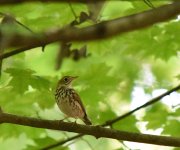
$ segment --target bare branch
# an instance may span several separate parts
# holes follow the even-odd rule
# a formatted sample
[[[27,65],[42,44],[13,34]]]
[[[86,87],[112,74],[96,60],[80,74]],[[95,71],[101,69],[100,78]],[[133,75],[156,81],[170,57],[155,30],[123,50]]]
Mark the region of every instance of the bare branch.
[[[146,5],[152,8],[156,8],[154,6],[150,1],[151,0],[143,0],[145,4],[148,4]]]
[[[144,104],[129,112],[124,114],[124,115],[118,117],[114,119],[107,121],[103,126],[111,125],[116,122],[128,116],[141,109],[142,108],[144,108],[157,102],[163,98],[164,97],[170,94],[175,91],[179,90],[180,89],[180,85],[178,85],[178,86],[160,95],[156,97]]]
[[[27,46],[20,48],[17,49],[6,53],[2,55],[0,55],[0,60],[3,59],[10,57],[17,54],[21,53],[25,51],[31,50],[38,47],[42,47],[42,45],[38,45],[40,46],[37,45],[35,46]]]
[[[78,134],[78,135],[65,139],[67,140],[61,141],[59,142],[48,146],[41,149],[42,150],[48,150],[52,148],[56,147],[60,145],[62,145],[68,142],[79,138],[83,136],[85,134]]]
[[[140,29],[150,26],[156,23],[165,21],[180,14],[180,2],[174,2],[174,3],[162,6],[158,8],[146,11],[145,12],[116,19],[109,21],[102,22],[95,25],[90,26],[83,28],[78,29],[73,27],[67,27],[62,29],[54,30],[50,30],[43,33],[41,33],[34,35],[30,35],[12,34],[11,37],[8,37],[9,41],[8,42],[8,46],[6,47],[15,46],[26,46],[37,47],[48,44],[53,42],[62,41],[84,41],[100,39],[111,37],[115,35],[119,35],[123,33]],[[0,59],[4,58],[4,55],[0,55]]]
[[[114,119],[107,121],[103,124],[101,126],[105,127],[106,126],[113,126],[111,125],[129,116],[135,112],[141,109],[151,105],[157,102],[163,98],[164,97],[178,90],[180,90],[180,85],[179,85],[175,87],[170,90],[169,90],[166,92],[156,97],[151,100],[150,100],[146,103],[140,106],[135,109],[124,114]],[[52,144],[44,148],[43,150],[46,150],[65,144],[65,143],[78,138],[85,135],[81,134],[80,134],[75,136],[74,136],[67,139],[63,141],[58,142],[54,144]]]
[[[43,128],[48,129],[65,131],[72,132],[81,133],[83,134],[95,136],[97,138],[101,138],[101,137],[114,139],[121,140],[137,142],[144,143],[160,145],[169,146],[180,147],[180,138],[176,137],[159,136],[155,135],[144,134],[127,132],[123,131],[113,130],[111,129],[98,126],[90,126],[77,124],[54,120],[44,120],[30,117],[26,117],[14,115],[13,114],[1,113],[0,118],[0,122],[3,123],[9,123],[14,124],[27,126],[39,128]]]

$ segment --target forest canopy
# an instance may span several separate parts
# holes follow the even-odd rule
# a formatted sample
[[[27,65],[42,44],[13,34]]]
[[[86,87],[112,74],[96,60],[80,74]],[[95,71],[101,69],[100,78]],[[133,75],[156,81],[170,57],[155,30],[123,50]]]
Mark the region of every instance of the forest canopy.
[[[42,1],[34,0],[0,0],[0,79],[0,150],[18,150],[59,149],[76,150],[80,149],[87,150],[100,150],[109,149],[113,150],[146,149],[161,149],[161,145],[170,147],[165,147],[167,150],[180,148],[180,95],[179,91],[180,87],[180,21],[178,16],[180,13],[180,2],[171,0],[132,0],[104,1],[100,0],[87,2],[75,0],[71,0],[67,2],[63,0]],[[79,94],[86,109],[87,113],[93,124],[92,126],[87,126],[78,118],[74,124],[75,119],[71,118],[58,122],[65,117],[56,104],[54,95],[58,81],[65,75],[79,76],[74,82],[73,87]],[[155,145],[136,144],[130,142],[148,143]]]

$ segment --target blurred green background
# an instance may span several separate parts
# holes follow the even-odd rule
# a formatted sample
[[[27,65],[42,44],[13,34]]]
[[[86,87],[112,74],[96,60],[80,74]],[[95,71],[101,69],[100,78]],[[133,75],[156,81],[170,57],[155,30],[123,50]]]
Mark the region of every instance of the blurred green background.
[[[80,77],[74,82],[74,88],[78,91],[87,110],[88,115],[91,119],[94,125],[100,124],[112,119],[141,105],[153,97],[158,95],[174,86],[178,85],[180,77],[180,51],[180,21],[176,19],[154,25],[148,28],[131,32],[104,40],[77,43],[73,42],[71,48],[78,49],[85,45],[87,46],[88,57],[75,61],[71,58],[64,58],[60,70],[55,70],[57,56],[59,49],[59,43],[54,43],[46,46],[44,53],[39,47],[3,60],[2,73],[0,83],[0,105],[5,112],[21,115],[47,119],[63,119],[64,115],[60,111],[55,104],[54,93],[55,88],[58,81],[63,75],[76,75]],[[75,19],[72,11],[73,8],[78,20],[81,12],[88,14],[88,7],[84,4],[71,4],[72,9],[68,3],[38,3],[27,3],[4,6],[0,7],[1,12],[11,14],[19,21],[36,33],[52,28],[60,28],[65,26]],[[138,112],[114,124],[113,127],[115,129],[128,131],[176,136],[180,136],[180,122],[178,118],[180,115],[180,109],[176,106],[180,101],[180,96],[177,92],[167,97],[162,101]],[[9,124],[0,124],[0,150],[18,150],[37,150],[76,134],[74,133],[61,132],[20,126]],[[106,149],[117,150],[128,149],[132,148],[139,149],[173,149],[170,147],[164,147],[131,143],[107,139],[97,139],[91,136],[84,136],[84,137],[56,148],[55,150],[67,149],[74,150],[102,150]],[[114,1],[105,3],[98,18],[99,21],[108,20],[123,16],[141,12],[152,8],[142,1]],[[155,7],[171,2],[169,1],[152,1]],[[77,27],[81,27],[94,24],[93,20],[87,20]],[[82,123],[79,119],[78,123]]]

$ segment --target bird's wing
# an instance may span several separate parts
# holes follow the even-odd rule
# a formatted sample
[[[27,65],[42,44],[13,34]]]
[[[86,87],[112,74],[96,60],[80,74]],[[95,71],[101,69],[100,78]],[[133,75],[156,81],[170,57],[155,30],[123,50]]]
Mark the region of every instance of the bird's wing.
[[[82,102],[80,97],[74,89],[72,89],[73,99],[77,101],[80,105],[82,109],[85,114],[85,117],[87,115],[86,112],[85,108]]]
[[[73,97],[73,99],[79,104],[81,108],[84,113],[84,118],[83,116],[82,120],[86,125],[92,125],[92,123],[88,117],[86,113],[85,107],[84,106],[79,95],[76,93],[76,91],[72,89],[72,92],[71,90]]]

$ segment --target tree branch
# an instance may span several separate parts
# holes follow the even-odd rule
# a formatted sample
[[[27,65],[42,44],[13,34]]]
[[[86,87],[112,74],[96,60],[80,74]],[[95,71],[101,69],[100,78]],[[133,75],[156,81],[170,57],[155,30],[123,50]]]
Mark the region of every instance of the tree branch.
[[[179,85],[175,87],[160,95],[150,100],[146,103],[140,106],[135,109],[124,114],[114,119],[107,121],[103,124],[101,126],[105,127],[106,126],[110,126],[115,123],[129,116],[135,112],[141,109],[142,108],[144,108],[157,102],[163,98],[164,97],[178,90],[180,90],[180,85]],[[56,147],[60,145],[62,145],[70,141],[78,138],[84,136],[83,134],[79,134],[75,136],[74,136],[62,141],[58,142],[54,144],[52,144],[48,146],[43,148],[42,150],[48,150],[52,148]]]
[[[27,126],[39,128],[43,128],[48,129],[65,131],[72,132],[81,133],[83,134],[95,136],[97,138],[103,137],[108,138],[120,140],[130,141],[144,143],[160,145],[169,146],[180,147],[180,138],[176,137],[159,136],[146,134],[132,133],[123,131],[113,130],[108,128],[104,128],[99,126],[89,126],[71,123],[69,123],[61,121],[44,120],[35,118],[19,116],[11,114],[4,113],[0,113],[0,123],[9,123],[14,124]]]
[[[67,3],[67,0],[0,0],[0,4],[2,5],[13,4],[21,3],[32,2],[38,2],[47,3],[54,2],[58,2],[62,3],[63,2]],[[108,1],[112,1],[110,2],[114,1],[118,1],[116,0],[86,0],[88,1],[82,0],[68,0],[68,2],[75,3],[94,3]],[[148,6],[153,7],[153,6],[149,0],[144,0],[144,1]],[[124,1],[131,1],[129,0],[123,0]],[[120,0],[118,0],[120,1],[122,1]]]
[[[175,91],[179,90],[180,89],[180,85],[177,86],[166,92],[156,97],[144,104],[129,112],[124,114],[124,115],[118,117],[114,119],[108,121],[104,124],[102,125],[105,126],[111,125],[120,120],[128,116],[141,109],[142,108],[144,108],[159,101],[160,100],[164,97],[170,94]]]
[[[83,136],[85,134],[78,134],[75,136],[71,136],[73,137],[67,138],[67,139],[56,143],[45,147],[39,150],[49,150],[53,148],[64,144],[68,142],[79,138]]]
[[[152,9],[145,12],[116,19],[110,21],[106,21],[90,26],[83,28],[78,29],[78,28],[71,27],[67,27],[62,29],[54,30],[50,30],[43,33],[41,33],[34,35],[28,35],[15,34],[9,35],[8,39],[7,44],[8,42],[7,47],[16,46],[26,46],[37,47],[59,41],[84,41],[100,39],[111,37],[115,35],[120,34],[119,35],[123,33],[140,29],[150,26],[156,23],[165,21],[173,17],[177,16],[180,12],[180,2],[174,2],[174,3],[167,5],[162,6],[156,9]],[[4,55],[0,55],[0,59],[4,58],[5,56]]]
[[[7,52],[2,55],[0,55],[0,60],[3,59],[10,57],[17,54],[21,53],[25,51],[31,50],[38,47],[42,47],[42,45],[37,46],[39,45],[33,46],[35,45],[31,46],[32,45],[28,46],[27,46],[20,48],[17,49],[9,52]]]
[[[79,3],[91,3],[101,1],[107,1],[105,0],[91,0],[87,1],[83,0],[67,0],[69,1],[65,0],[0,0],[0,4],[2,5],[13,4],[23,3],[28,2],[41,2],[45,3],[49,2],[47,3],[52,2],[62,2],[60,3],[65,2],[68,3],[66,2]]]

